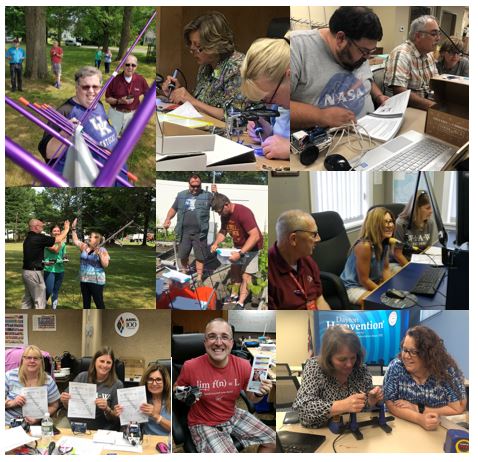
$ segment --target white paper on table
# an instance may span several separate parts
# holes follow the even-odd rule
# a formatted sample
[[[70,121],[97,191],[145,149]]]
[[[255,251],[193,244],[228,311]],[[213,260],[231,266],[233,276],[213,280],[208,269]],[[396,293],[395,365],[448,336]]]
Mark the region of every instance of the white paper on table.
[[[104,449],[102,444],[95,443],[92,439],[86,438],[77,437],[69,436],[63,436],[57,443],[57,447],[61,445],[74,448],[71,455],[99,455],[102,451]]]
[[[32,437],[26,433],[22,427],[18,426],[13,428],[4,430],[2,440],[2,446],[3,452],[6,452],[23,445],[28,444],[36,440],[37,438]]]
[[[261,381],[267,378],[269,367],[271,360],[270,356],[264,355],[255,355],[253,363],[251,373],[247,387],[247,391],[256,392],[256,393],[260,392]]]
[[[25,397],[26,401],[25,405],[22,408],[22,413],[24,417],[29,417],[37,419],[43,418],[45,414],[49,412],[48,410],[47,387],[45,386],[38,387],[26,387],[22,388],[20,394]]]
[[[120,424],[125,425],[131,422],[141,423],[148,421],[148,416],[139,410],[140,405],[147,402],[145,386],[137,386],[139,387],[134,387],[119,389],[117,390],[118,404],[124,407],[120,415]]]
[[[407,108],[411,90],[408,90],[401,93],[395,95],[386,100],[381,106],[374,111],[374,114],[380,115],[395,116],[402,116],[405,112]]]
[[[71,397],[68,404],[68,418],[79,418],[94,419],[96,416],[96,406],[95,402],[97,394],[97,388],[96,384],[73,382],[69,382],[69,393]]]
[[[200,113],[199,113],[189,101],[187,101],[172,111],[169,112],[168,115],[174,115],[183,117],[194,118],[201,118],[204,116]]]
[[[190,128],[199,128],[213,125],[212,123],[207,121],[203,119],[199,119],[187,117],[179,115],[168,113],[157,112],[157,119],[159,123],[166,122]]]
[[[144,452],[141,445],[133,446],[126,440],[124,438],[122,432],[111,431],[105,430],[98,430],[93,437],[94,442],[99,445],[101,444],[103,450],[107,450],[118,451],[118,450],[138,453]]]
[[[222,165],[227,165],[237,163],[251,163],[255,169],[256,163],[255,156],[251,147],[244,144],[240,144],[219,135],[215,135],[214,151],[206,151],[207,161],[207,166]]]
[[[411,263],[425,264],[430,265],[443,266],[441,247],[430,247],[424,252],[420,254],[412,254],[411,259]]]

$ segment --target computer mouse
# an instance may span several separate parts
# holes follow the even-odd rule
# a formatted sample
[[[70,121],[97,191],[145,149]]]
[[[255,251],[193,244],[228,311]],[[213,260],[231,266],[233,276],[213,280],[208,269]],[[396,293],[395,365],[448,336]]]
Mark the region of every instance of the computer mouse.
[[[355,170],[351,166],[347,159],[343,156],[339,154],[330,154],[325,157],[324,162],[324,167],[329,171],[348,171]]]
[[[299,155],[299,159],[302,164],[306,166],[310,165],[316,161],[319,155],[319,149],[316,145],[312,144],[311,144],[307,146],[301,151]]]
[[[386,292],[386,296],[394,299],[398,299],[403,300],[405,297],[406,299],[407,294],[402,291],[395,289],[388,289]]]
[[[162,442],[158,442],[156,445],[156,450],[161,453],[169,453],[168,445]]]

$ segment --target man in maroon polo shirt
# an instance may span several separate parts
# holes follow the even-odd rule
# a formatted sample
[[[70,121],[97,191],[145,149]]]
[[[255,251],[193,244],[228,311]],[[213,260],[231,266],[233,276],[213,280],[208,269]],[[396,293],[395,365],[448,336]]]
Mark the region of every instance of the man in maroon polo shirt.
[[[214,197],[211,203],[211,208],[221,216],[221,228],[218,233],[215,241],[211,246],[211,253],[216,252],[219,244],[225,240],[228,233],[231,235],[234,246],[238,251],[233,253],[229,258],[231,265],[231,281],[233,285],[228,302],[235,303],[235,310],[240,310],[244,309],[244,304],[249,292],[249,287],[252,281],[252,275],[258,272],[259,268],[259,252],[263,246],[263,238],[256,221],[253,213],[249,208],[239,204],[231,203],[227,196],[217,193]]]
[[[301,210],[288,210],[280,215],[276,224],[276,230],[277,240],[268,252],[269,291],[268,304],[268,309],[306,309],[313,310],[330,308],[323,296],[319,268],[311,256],[315,245],[320,239],[316,223],[311,215]]]
[[[131,120],[140,103],[140,96],[144,95],[149,89],[148,85],[144,77],[136,73],[137,67],[137,58],[133,55],[129,55],[126,60],[123,68],[123,72],[117,75],[112,81],[108,87],[106,93],[106,100],[111,106],[108,116],[111,125],[115,128],[117,135],[121,134]]]

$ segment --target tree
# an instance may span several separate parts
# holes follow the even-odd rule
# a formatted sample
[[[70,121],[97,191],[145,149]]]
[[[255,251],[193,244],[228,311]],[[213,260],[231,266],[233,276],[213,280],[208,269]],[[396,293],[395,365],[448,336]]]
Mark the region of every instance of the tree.
[[[126,7],[125,5],[123,12],[123,17],[121,33],[118,54],[115,60],[121,60],[128,48],[129,43],[130,39],[131,25],[133,11],[133,7]]]
[[[25,77],[34,80],[41,80],[46,79],[48,75],[46,53],[46,6],[40,6],[36,7],[30,6],[24,6],[25,16],[26,40],[26,62]]]
[[[6,35],[10,35],[14,37],[23,38],[25,37],[25,25],[24,8],[19,6],[5,6],[5,19]]]
[[[20,240],[24,234],[25,235],[28,230],[28,222],[33,216],[34,208],[35,192],[32,188],[16,187],[12,187],[5,190],[5,228],[7,232],[13,231],[15,241],[16,240]]]
[[[49,28],[55,30],[55,36],[60,45],[63,34],[63,32],[71,27],[75,23],[77,16],[76,17],[77,7],[64,7],[52,6],[48,8],[48,13],[47,24]]]

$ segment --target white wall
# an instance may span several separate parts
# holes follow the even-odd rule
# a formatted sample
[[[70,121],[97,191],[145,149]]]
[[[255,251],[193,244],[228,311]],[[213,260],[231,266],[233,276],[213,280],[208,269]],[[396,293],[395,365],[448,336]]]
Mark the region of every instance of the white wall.
[[[263,232],[267,232],[268,228],[268,185],[262,185],[222,184],[217,183],[218,192],[224,194],[234,203],[242,204],[252,210],[259,228]],[[157,180],[156,185],[156,222],[157,226],[162,225],[170,208],[179,192],[188,188],[187,182],[182,181],[180,182],[173,181]],[[212,230],[215,222],[219,226],[220,222],[220,218],[218,214],[210,211],[210,230]],[[201,188],[211,190],[211,183],[207,183],[203,182]],[[176,223],[176,218],[173,218],[170,230],[174,230]]]

